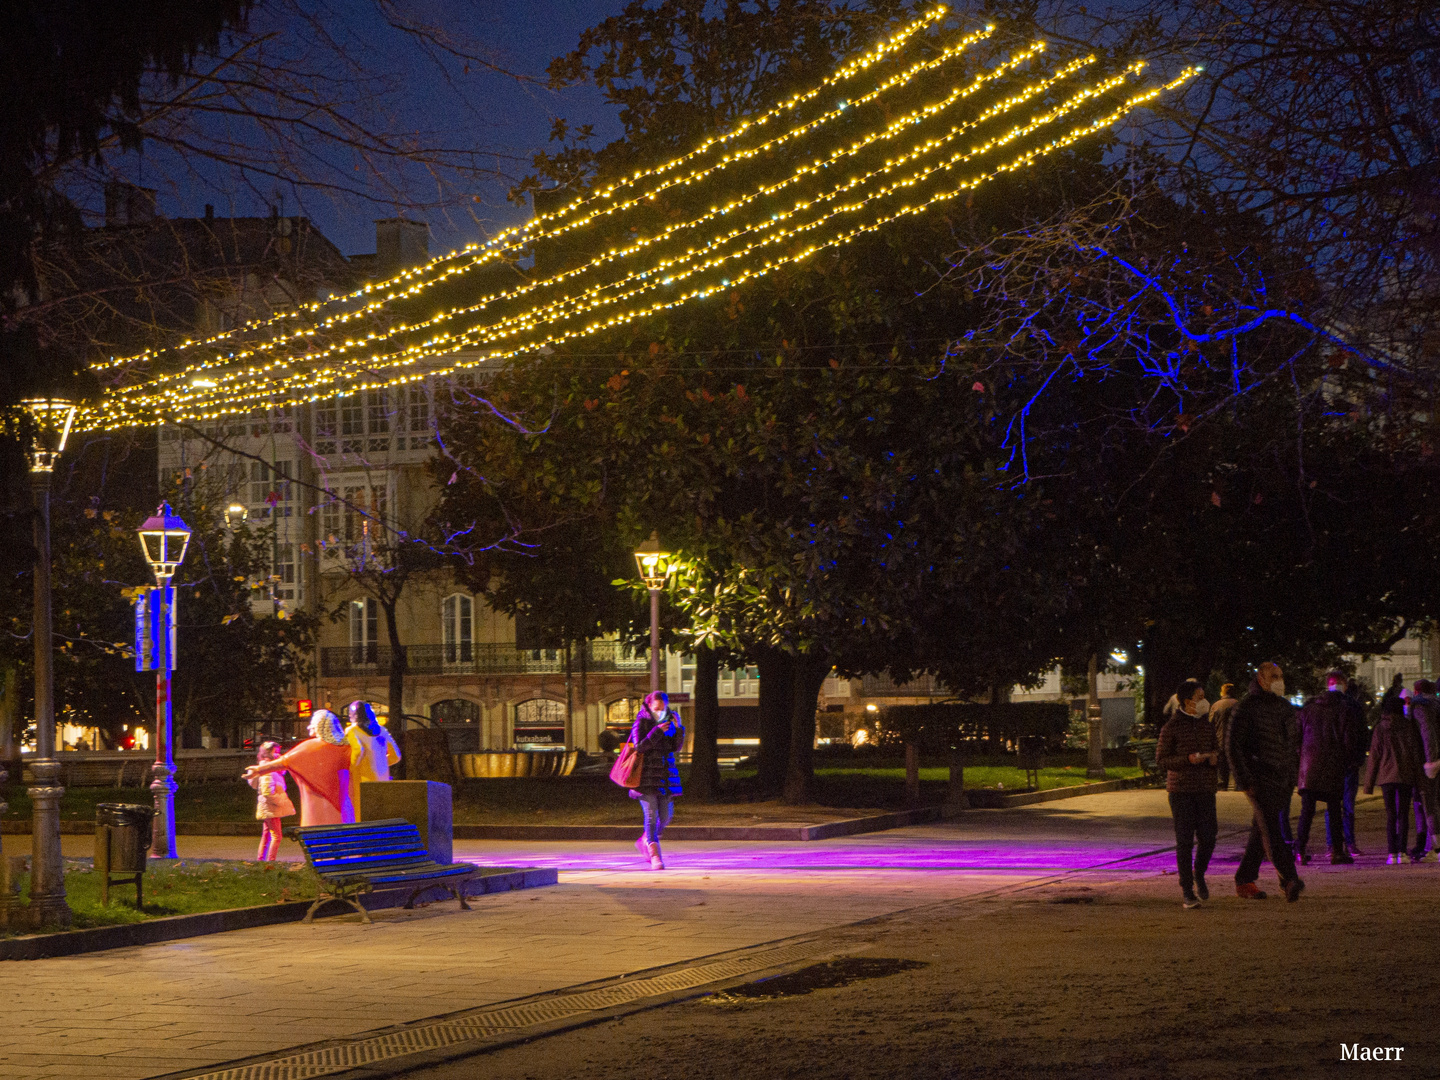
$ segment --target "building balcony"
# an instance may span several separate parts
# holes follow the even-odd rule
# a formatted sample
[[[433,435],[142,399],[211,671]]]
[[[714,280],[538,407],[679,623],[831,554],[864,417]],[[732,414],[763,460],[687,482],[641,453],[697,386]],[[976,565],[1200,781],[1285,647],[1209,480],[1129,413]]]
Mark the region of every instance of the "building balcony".
[[[479,643],[455,645],[413,645],[405,647],[408,675],[499,675],[563,673],[566,669],[565,650],[556,648],[522,649],[510,644]],[[573,647],[570,664],[571,673],[647,673],[649,668],[648,649],[631,647],[615,641],[594,641]],[[372,676],[389,675],[393,655],[387,645],[322,647],[320,659],[321,677]]]

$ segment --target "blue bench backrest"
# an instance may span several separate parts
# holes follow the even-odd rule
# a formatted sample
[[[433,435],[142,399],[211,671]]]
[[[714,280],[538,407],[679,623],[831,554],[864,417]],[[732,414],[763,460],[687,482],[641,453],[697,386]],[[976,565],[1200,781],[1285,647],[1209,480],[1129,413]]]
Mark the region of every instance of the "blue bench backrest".
[[[363,873],[368,869],[398,869],[408,865],[428,864],[433,860],[421,841],[417,826],[403,819],[386,819],[356,824],[300,827],[295,833],[311,864],[318,873]]]

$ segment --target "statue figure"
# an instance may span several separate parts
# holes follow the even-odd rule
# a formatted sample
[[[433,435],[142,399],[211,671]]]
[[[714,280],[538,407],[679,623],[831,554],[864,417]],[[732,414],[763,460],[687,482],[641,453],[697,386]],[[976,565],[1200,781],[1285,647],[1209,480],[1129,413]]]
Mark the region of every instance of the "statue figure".
[[[365,701],[353,701],[348,708],[350,723],[343,734],[350,749],[350,781],[351,801],[359,818],[360,804],[360,785],[362,781],[389,781],[390,767],[400,760],[401,755],[393,737],[378,721],[371,706]]]
[[[300,743],[281,756],[245,769],[244,780],[286,769],[297,781],[301,797],[300,826],[352,823],[356,822],[355,799],[352,795],[351,768],[351,751],[337,716],[332,711],[321,709],[313,715],[309,728],[312,738]]]

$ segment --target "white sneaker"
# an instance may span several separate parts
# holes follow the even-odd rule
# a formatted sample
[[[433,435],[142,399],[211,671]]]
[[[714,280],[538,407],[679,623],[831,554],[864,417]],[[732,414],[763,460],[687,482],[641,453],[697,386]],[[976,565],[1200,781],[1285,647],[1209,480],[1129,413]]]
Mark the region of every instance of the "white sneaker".
[[[1387,865],[1396,865],[1400,862],[1399,856],[1393,854],[1387,855]]]

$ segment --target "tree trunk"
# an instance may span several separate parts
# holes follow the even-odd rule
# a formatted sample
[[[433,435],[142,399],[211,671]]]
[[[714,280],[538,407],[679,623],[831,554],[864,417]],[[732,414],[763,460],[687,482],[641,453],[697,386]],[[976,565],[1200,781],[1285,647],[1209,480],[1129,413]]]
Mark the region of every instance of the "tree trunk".
[[[1091,653],[1088,664],[1087,699],[1087,779],[1106,779],[1103,762],[1103,728],[1102,713],[1098,691],[1098,654]]]
[[[574,728],[574,700],[572,666],[572,642],[567,639],[564,646],[565,671],[566,709],[566,737],[571,745],[577,745],[580,741],[576,736]]]
[[[1144,672],[1144,722],[1153,729],[1152,738],[1165,723],[1164,707],[1186,676],[1187,665],[1157,627],[1152,627],[1143,644],[1141,649]]]
[[[784,788],[784,801],[791,805],[804,805],[813,801],[813,752],[816,733],[816,714],[818,693],[831,668],[828,658],[822,654],[797,657],[794,664],[791,724],[788,758]]]
[[[718,765],[718,724],[719,716],[718,691],[719,657],[713,649],[701,647],[695,650],[696,663],[694,691],[693,733],[691,767],[689,779],[689,796],[701,802],[712,803],[718,800],[720,781]]]
[[[760,739],[757,785],[760,795],[779,795],[783,789],[789,755],[792,721],[794,657],[779,650],[769,648],[756,651],[755,659],[760,675],[759,697]]]
[[[919,770],[919,746],[917,741],[906,741],[905,746],[905,778],[906,806],[912,808],[917,807],[920,803]]]

